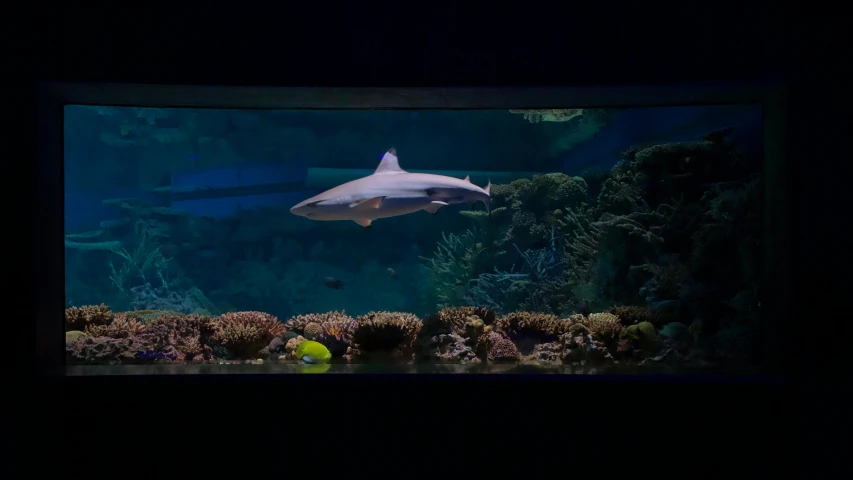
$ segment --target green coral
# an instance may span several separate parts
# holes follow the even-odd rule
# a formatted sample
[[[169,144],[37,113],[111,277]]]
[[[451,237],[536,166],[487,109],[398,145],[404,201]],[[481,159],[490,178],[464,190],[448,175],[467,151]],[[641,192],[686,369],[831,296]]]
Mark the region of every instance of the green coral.
[[[648,322],[640,322],[639,324],[628,326],[621,332],[620,339],[627,340],[639,348],[646,351],[651,352],[656,350],[660,344],[660,339],[652,323]]]

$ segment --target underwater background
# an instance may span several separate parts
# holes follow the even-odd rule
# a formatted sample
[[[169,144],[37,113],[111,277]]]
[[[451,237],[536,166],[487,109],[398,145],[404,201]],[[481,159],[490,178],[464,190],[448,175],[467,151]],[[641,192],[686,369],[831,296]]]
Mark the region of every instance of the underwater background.
[[[710,105],[706,106],[615,109],[492,110],[275,111],[69,106],[65,107],[66,347],[69,361],[83,363],[222,361],[314,361],[328,351],[332,361],[510,362],[711,365],[746,365],[755,362],[761,283],[761,228],[762,112],[758,105]],[[338,185],[372,174],[386,150],[395,146],[403,170],[466,178],[481,188],[491,182],[491,213],[480,204],[444,206],[436,215],[420,212],[376,220],[370,229],[349,221],[314,221],[288,212],[299,202]]]

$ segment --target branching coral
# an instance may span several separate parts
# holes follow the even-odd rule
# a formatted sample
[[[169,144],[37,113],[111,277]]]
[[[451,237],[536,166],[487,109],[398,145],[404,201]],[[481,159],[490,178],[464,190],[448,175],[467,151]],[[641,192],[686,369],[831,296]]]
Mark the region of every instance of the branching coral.
[[[134,337],[119,338],[86,336],[80,338],[76,341],[66,345],[66,352],[69,358],[76,363],[112,364],[137,361],[139,354],[148,350],[147,344]]]
[[[618,317],[623,326],[628,326],[644,322],[648,322],[655,323],[656,319],[656,315],[646,307],[640,306],[626,305],[628,306],[618,306],[611,308],[610,313],[611,313]]]
[[[455,334],[465,337],[466,329],[466,324],[472,316],[478,318],[486,325],[493,325],[496,321],[496,317],[494,311],[486,307],[468,306],[445,308],[441,310],[436,314],[428,316],[424,319],[421,334],[430,336],[442,334]]]
[[[71,307],[65,310],[65,319],[66,331],[75,330],[84,331],[88,325],[106,325],[113,321],[114,315],[112,311],[104,304],[99,305],[91,305],[79,307]]]
[[[623,327],[618,317],[611,313],[591,313],[588,317],[582,318],[581,323],[594,335],[595,339],[600,341],[606,345],[613,345],[618,339]]]
[[[291,318],[284,324],[287,330],[295,332],[300,335],[305,335],[305,329],[308,324],[313,323],[319,324],[326,329],[332,328],[342,331],[351,330],[355,327],[353,326],[354,319],[346,314],[345,311],[331,311],[326,313],[316,314],[297,315]]]
[[[361,356],[368,356],[372,354],[398,354],[405,358],[411,355],[411,348],[423,324],[415,315],[399,312],[371,312],[357,318],[353,338],[354,344]]]
[[[173,313],[161,316],[146,325],[145,332],[152,336],[157,345],[166,350],[175,349],[183,360],[191,360],[197,357],[210,358],[212,354],[212,340],[216,332],[214,320],[206,316],[191,314],[186,315]]]
[[[260,350],[267,346],[273,338],[282,335],[285,331],[285,325],[275,317],[266,313],[251,311],[226,313],[217,318],[214,322],[215,334],[216,339],[225,347],[232,356],[239,358],[254,358]]]
[[[88,324],[85,328],[85,332],[89,335],[97,337],[123,338],[144,333],[145,324],[134,319],[128,319],[126,315],[118,312],[111,323],[107,324]]]

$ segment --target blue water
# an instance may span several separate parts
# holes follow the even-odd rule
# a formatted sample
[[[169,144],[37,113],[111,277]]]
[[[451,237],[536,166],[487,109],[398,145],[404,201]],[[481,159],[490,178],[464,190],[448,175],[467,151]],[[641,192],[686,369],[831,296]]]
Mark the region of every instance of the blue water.
[[[567,363],[596,358],[667,362],[674,355],[691,360],[692,348],[721,352],[714,360],[748,357],[755,340],[755,318],[760,293],[760,166],[763,164],[762,112],[758,105],[711,105],[662,108],[588,109],[566,121],[531,111],[528,121],[522,114],[505,111],[241,111],[67,106],[65,132],[66,292],[68,306],[105,305],[114,312],[165,311],[201,315],[220,321],[235,312],[259,312],[277,318],[269,334],[285,341],[296,335],[309,335],[305,322],[288,324],[289,337],[274,326],[300,316],[340,312],[342,324],[320,321],[334,359],[367,358],[373,312],[428,330],[437,312],[463,316],[420,339],[416,354],[398,345],[390,350],[463,362],[494,358],[476,350],[487,327],[509,343],[505,347],[530,360]],[[470,175],[470,187],[451,187],[418,179],[417,188],[403,174],[391,189],[356,189],[317,200],[346,206],[349,220],[319,221],[326,210],[302,217],[289,211],[296,204],[350,181],[370,176],[393,146],[401,170],[425,171],[458,181]],[[441,208],[364,221],[374,210],[427,197]],[[193,342],[208,342],[203,358],[244,358],[217,333],[216,340],[194,337]],[[149,345],[133,359],[191,359],[173,337],[173,350]],[[539,327],[519,327],[519,316],[534,316]],[[335,339],[328,329],[361,327]],[[726,129],[726,137],[703,140],[712,131]],[[548,314],[567,322],[546,328]],[[94,339],[119,334],[92,330]],[[584,333],[567,325],[584,324]]]

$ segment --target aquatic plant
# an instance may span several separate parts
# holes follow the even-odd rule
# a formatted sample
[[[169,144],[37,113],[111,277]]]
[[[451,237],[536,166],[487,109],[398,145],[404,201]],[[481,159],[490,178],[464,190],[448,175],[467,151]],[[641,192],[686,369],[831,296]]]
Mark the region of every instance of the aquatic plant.
[[[467,293],[469,280],[473,278],[486,248],[481,243],[477,242],[477,229],[470,229],[461,235],[442,233],[442,241],[437,244],[436,249],[432,257],[421,257],[426,263],[430,271],[430,279],[436,290],[436,296],[438,300],[438,308],[443,308],[463,304]]]
[[[111,272],[110,279],[115,287],[122,292],[126,292],[135,284],[133,279],[139,279],[143,284],[147,282],[146,273],[153,271],[163,287],[168,287],[168,283],[164,275],[169,260],[164,257],[160,251],[159,244],[149,239],[148,235],[144,233],[139,236],[138,242],[132,253],[124,247],[113,249],[112,252],[124,259],[117,270],[112,260],[108,261]]]
[[[104,304],[98,305],[87,305],[79,307],[70,307],[65,310],[65,327],[66,331],[74,330],[83,331],[90,325],[105,325],[111,323],[115,317],[112,311]]]

